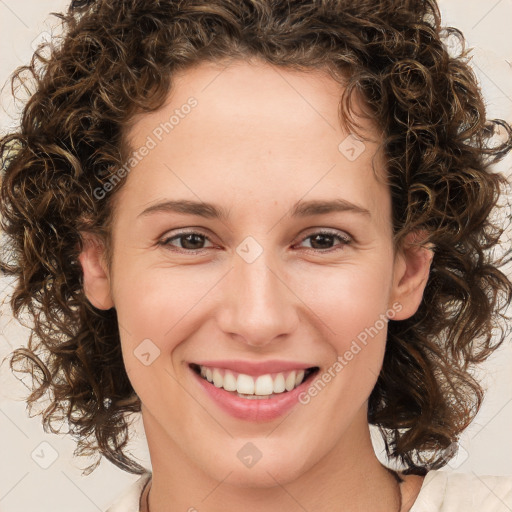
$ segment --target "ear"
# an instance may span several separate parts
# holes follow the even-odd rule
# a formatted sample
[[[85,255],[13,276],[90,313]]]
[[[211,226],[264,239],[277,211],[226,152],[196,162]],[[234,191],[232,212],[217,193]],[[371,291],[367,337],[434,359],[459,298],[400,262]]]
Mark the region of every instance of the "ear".
[[[111,296],[109,275],[105,261],[105,253],[103,243],[94,235],[89,233],[81,232],[83,243],[83,248],[79,256],[79,260],[82,266],[84,291],[87,298],[92,305],[99,309],[107,310],[113,307],[114,303]]]
[[[419,307],[423,297],[423,293],[428,280],[431,264],[434,254],[432,244],[427,244],[427,248],[418,244],[426,238],[427,234],[424,230],[411,232],[407,235],[401,248],[398,249],[395,257],[392,290],[390,298],[390,305],[397,302],[402,306],[393,318],[393,320],[403,320],[409,318],[416,312]]]

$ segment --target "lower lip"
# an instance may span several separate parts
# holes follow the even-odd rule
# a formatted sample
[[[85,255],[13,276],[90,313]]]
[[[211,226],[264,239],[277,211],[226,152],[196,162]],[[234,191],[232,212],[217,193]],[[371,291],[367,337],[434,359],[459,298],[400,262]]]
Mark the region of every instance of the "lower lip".
[[[284,392],[273,398],[263,399],[246,399],[242,398],[214,385],[205,379],[199,376],[194,370],[190,369],[196,379],[209,396],[227,413],[236,418],[254,422],[263,421],[269,421],[277,418],[283,415],[300,402],[298,400],[299,395],[309,387],[311,379],[316,373],[309,376],[308,379],[292,390],[288,392]]]

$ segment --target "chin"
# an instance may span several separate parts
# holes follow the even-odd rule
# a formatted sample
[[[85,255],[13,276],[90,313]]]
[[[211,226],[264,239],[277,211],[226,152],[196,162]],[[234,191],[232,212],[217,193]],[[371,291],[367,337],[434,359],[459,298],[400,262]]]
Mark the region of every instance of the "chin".
[[[239,448],[237,447],[234,458],[225,456],[214,465],[209,461],[208,467],[203,466],[203,470],[207,472],[213,479],[220,481],[228,475],[224,483],[238,487],[261,489],[266,488],[275,488],[277,484],[285,485],[294,481],[307,471],[304,454],[284,446],[280,454],[266,450],[270,453],[265,454],[265,449],[262,450],[261,459],[251,461],[247,458],[246,464],[243,462],[244,456],[238,457]],[[244,447],[245,443],[236,443]],[[248,446],[247,453],[252,450]]]

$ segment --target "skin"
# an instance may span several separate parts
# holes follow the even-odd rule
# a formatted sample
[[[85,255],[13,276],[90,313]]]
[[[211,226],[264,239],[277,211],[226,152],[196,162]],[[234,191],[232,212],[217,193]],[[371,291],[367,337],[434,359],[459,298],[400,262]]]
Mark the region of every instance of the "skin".
[[[151,512],[197,509],[203,512],[242,510],[288,512],[299,510],[398,511],[397,483],[378,461],[372,446],[367,418],[368,400],[382,365],[386,336],[386,326],[306,405],[296,405],[288,416],[260,423],[236,419],[218,408],[197,383],[187,364],[198,360],[238,359],[256,361],[278,359],[308,362],[324,371],[348,350],[358,335],[392,308],[395,320],[408,319],[418,308],[428,276],[432,252],[409,245],[418,234],[411,233],[404,248],[393,250],[390,189],[372,172],[372,161],[380,175],[385,168],[375,128],[365,121],[363,127],[372,138],[358,158],[351,162],[337,147],[347,136],[336,115],[341,86],[321,71],[295,72],[260,62],[234,62],[226,67],[206,62],[177,75],[166,104],[156,112],[137,115],[126,134],[133,149],[140,148],[155,129],[193,96],[199,103],[131,171],[124,186],[117,192],[113,233],[113,262],[108,269],[100,240],[86,234],[81,258],[86,296],[96,308],[117,308],[124,362],[132,384],[142,403],[142,415],[154,471],[149,500]],[[144,209],[167,198],[212,202],[230,212],[226,220],[167,212],[138,216]],[[370,215],[344,211],[293,219],[288,213],[298,200],[343,198],[368,210]],[[404,475],[402,512],[410,509],[422,483],[422,477]],[[142,340],[150,338],[161,354],[147,367],[133,354]],[[261,255],[249,264],[235,250],[248,235],[262,247]],[[236,453],[250,441],[263,455],[251,469],[242,464]],[[166,246],[157,243],[177,234],[181,227],[207,236],[198,240],[181,237]],[[311,236],[323,228],[352,240],[346,245],[334,237],[323,241]]]

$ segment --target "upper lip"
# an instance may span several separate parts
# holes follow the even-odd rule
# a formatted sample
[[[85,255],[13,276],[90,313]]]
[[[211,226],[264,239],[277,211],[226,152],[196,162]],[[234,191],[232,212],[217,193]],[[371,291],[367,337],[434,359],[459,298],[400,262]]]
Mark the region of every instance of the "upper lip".
[[[202,366],[231,370],[235,372],[254,376],[288,371],[305,369],[315,367],[313,364],[293,361],[275,360],[264,361],[258,362],[254,361],[232,360],[218,360],[210,361],[196,361],[193,363]]]

